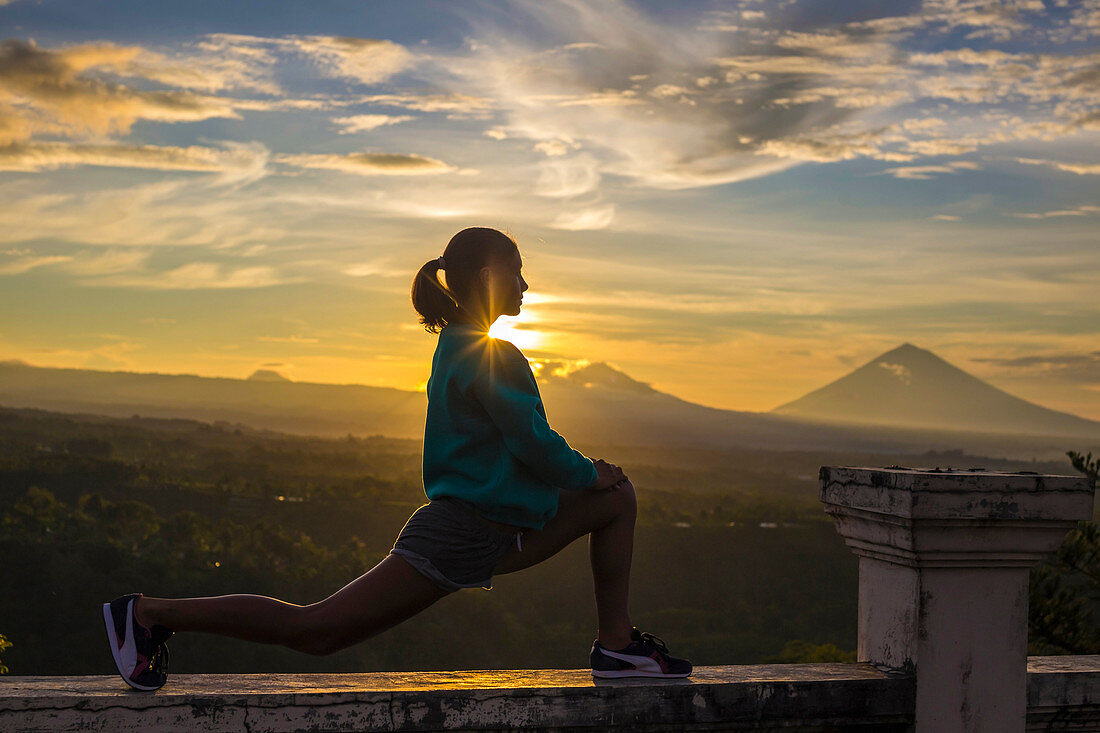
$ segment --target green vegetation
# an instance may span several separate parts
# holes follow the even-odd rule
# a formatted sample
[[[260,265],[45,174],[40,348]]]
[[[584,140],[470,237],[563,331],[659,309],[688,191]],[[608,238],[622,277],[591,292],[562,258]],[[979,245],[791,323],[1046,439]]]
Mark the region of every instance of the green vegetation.
[[[170,596],[255,592],[305,604],[325,597],[382,559],[410,512],[423,502],[418,442],[383,438],[312,439],[185,420],[115,419],[0,408],[0,564],[0,616],[16,645],[5,653],[5,662],[21,674],[110,674],[113,667],[103,643],[100,605],[125,592]],[[732,450],[722,451],[579,447],[625,465],[638,487],[640,510],[632,593],[635,622],[667,639],[675,650],[702,664],[843,660],[855,646],[857,562],[819,509],[816,467],[825,464],[977,465],[1056,472],[1056,465],[997,462],[957,453],[896,456]],[[174,672],[278,672],[577,667],[584,666],[595,625],[585,544],[579,541],[540,567],[496,579],[494,592],[468,591],[450,596],[405,624],[335,656],[317,659],[282,649],[202,635],[181,635],[172,641]]]
[[[0,634],[0,653],[3,653],[7,649],[14,645],[2,634]],[[9,668],[0,661],[0,674],[5,674],[9,672]]]
[[[1100,600],[1100,526],[1093,522],[1081,522],[1067,537],[1055,555],[1032,571],[1029,616],[1029,650],[1035,654],[1100,654],[1100,628],[1096,616]],[[1092,456],[1069,451],[1068,456],[1074,468],[1088,477],[1091,486],[1095,489],[1100,473],[1098,463]]]

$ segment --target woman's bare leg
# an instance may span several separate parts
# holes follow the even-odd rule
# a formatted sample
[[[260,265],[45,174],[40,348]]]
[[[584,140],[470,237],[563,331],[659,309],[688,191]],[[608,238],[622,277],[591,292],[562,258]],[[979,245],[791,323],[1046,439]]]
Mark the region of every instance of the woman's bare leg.
[[[630,643],[631,622],[628,608],[629,582],[636,514],[636,499],[633,485],[627,480],[616,488],[605,490],[561,491],[558,512],[541,530],[524,530],[521,553],[513,547],[497,567],[496,574],[504,574],[523,569],[543,561],[586,534],[590,535],[589,546],[598,619],[598,639],[608,649],[619,649]]]
[[[447,594],[397,555],[389,555],[372,569],[324,600],[304,607],[257,595],[232,595],[202,598],[175,599],[141,598],[136,607],[137,620],[148,628],[158,623],[175,631],[207,632],[258,642],[283,645],[309,654],[327,654],[340,650],[381,632],[417,614]]]

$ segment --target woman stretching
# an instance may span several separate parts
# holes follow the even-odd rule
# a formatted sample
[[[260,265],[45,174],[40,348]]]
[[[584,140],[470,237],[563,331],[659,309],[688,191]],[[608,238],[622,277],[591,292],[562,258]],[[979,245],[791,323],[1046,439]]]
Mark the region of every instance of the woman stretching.
[[[287,647],[318,656],[341,650],[408,619],[446,595],[463,588],[490,587],[492,575],[513,572],[540,563],[584,535],[588,535],[599,631],[590,653],[594,677],[687,677],[693,669],[689,661],[672,657],[662,641],[633,627],[628,610],[628,589],[636,509],[634,487],[617,466],[584,457],[549,427],[535,380],[525,356],[511,343],[490,338],[487,332],[498,316],[519,314],[525,289],[520,253],[513,239],[492,228],[467,228],[454,236],[441,256],[426,263],[415,276],[412,302],[427,330],[439,336],[427,389],[428,400],[422,473],[428,502],[411,516],[385,560],[323,601],[301,606],[254,594],[168,600],[131,593],[102,606],[107,633],[118,671],[131,688],[158,690],[167,681],[167,639],[175,632],[205,632]]]

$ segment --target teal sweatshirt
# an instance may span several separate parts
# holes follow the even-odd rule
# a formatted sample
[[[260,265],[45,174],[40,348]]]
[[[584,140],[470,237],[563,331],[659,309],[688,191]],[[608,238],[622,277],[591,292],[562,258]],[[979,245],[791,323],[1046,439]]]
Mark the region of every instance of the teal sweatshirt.
[[[511,342],[490,338],[485,332],[464,323],[448,324],[440,333],[427,388],[428,403],[424,442],[423,475],[426,494],[430,500],[448,496],[464,500],[489,521],[539,529],[557,513],[559,489],[583,490],[596,482],[596,470],[591,460],[569,446],[565,439],[549,427],[535,378],[525,357]]]

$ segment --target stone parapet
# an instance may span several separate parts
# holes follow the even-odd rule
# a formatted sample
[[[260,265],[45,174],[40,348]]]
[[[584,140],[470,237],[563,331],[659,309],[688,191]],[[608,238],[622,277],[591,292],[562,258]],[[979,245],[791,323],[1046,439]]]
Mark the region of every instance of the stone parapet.
[[[0,677],[0,731],[36,732],[146,730],[161,732],[238,731],[265,733],[306,730],[317,731],[686,731],[913,731],[914,678],[892,675],[862,663],[701,667],[689,680],[645,680],[595,681],[586,670],[548,670],[292,675],[174,675],[167,686],[154,694],[131,691],[115,676]],[[1028,731],[1100,731],[1100,657],[1094,656],[1030,658],[1028,668]]]
[[[761,729],[905,731],[909,726],[913,702],[912,680],[891,676],[868,665],[816,664],[702,667],[689,680],[594,680],[588,670],[538,670],[310,675],[176,675],[158,693],[131,692],[118,677],[0,677],[0,731],[73,731],[152,730],[160,732],[243,731],[273,733],[287,731],[431,731],[435,730],[520,731],[640,731],[753,730]]]

